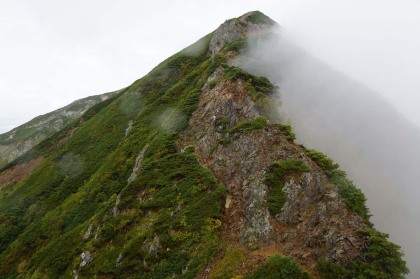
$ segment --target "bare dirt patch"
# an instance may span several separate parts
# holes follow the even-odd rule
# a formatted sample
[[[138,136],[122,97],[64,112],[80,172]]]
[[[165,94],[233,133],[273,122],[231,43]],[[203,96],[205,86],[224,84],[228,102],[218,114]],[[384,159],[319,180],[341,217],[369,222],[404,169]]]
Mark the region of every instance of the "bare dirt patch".
[[[30,175],[35,168],[36,168],[43,162],[44,158],[41,156],[28,162],[12,166],[9,168],[0,173],[0,189],[9,185],[14,184],[24,179]]]

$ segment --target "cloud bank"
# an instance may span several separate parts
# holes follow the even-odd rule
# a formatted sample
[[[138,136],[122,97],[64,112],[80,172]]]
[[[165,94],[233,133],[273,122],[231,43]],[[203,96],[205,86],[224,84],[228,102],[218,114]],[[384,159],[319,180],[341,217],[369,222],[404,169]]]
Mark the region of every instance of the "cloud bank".
[[[411,278],[420,278],[420,268],[417,264],[420,245],[418,234],[420,230],[420,207],[417,200],[420,195],[420,174],[418,170],[420,163],[420,129],[405,118],[377,92],[337,71],[301,50],[295,42],[291,42],[281,31],[277,30],[265,38],[250,42],[250,52],[237,62],[243,67],[254,74],[266,76],[278,86],[282,104],[279,108],[285,122],[290,122],[297,135],[297,140],[309,148],[314,148],[325,153],[337,161],[350,178],[364,191],[368,199],[368,205],[373,215],[372,220],[378,228],[390,234],[393,241],[402,246],[411,271]]]

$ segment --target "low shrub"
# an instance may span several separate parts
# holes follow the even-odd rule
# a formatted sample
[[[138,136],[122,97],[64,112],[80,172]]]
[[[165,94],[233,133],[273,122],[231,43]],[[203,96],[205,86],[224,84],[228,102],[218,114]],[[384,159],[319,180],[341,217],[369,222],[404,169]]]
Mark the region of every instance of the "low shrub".
[[[294,141],[296,139],[296,135],[293,133],[292,128],[290,125],[279,124],[275,124],[276,127],[282,131],[285,135],[288,141]]]
[[[404,278],[409,271],[404,260],[402,258],[403,254],[400,247],[393,243],[388,241],[388,235],[371,228],[361,231],[367,239],[367,250],[363,254],[349,262],[345,267],[325,260],[319,262],[318,269],[322,277],[327,279],[340,278],[345,279],[358,278],[381,279],[395,279]]]
[[[297,174],[310,171],[309,167],[301,160],[295,160],[291,160],[279,161],[272,164],[268,170],[265,177],[264,183],[268,186],[269,190],[267,200],[269,212],[273,215],[280,213],[282,207],[287,200],[287,196],[283,189],[285,181],[285,176],[293,174]]]
[[[256,117],[258,118],[244,120],[239,122],[232,128],[226,131],[229,133],[244,132],[248,133],[253,131],[256,130],[262,129],[266,127],[268,123],[267,124],[267,119],[263,117]]]
[[[369,221],[370,213],[369,215],[369,210],[366,205],[366,198],[362,191],[354,185],[354,183],[346,177],[346,173],[338,168],[340,166],[324,154],[318,151],[311,149],[313,150],[306,150],[307,155],[321,167],[321,168],[333,184],[337,186],[339,194],[342,199],[347,206],[367,221]]]
[[[237,268],[245,259],[245,255],[243,251],[236,249],[232,247],[228,247],[227,249],[224,257],[220,262],[215,268],[212,273],[210,277],[212,279],[230,279],[234,275]]]
[[[275,255],[268,258],[263,264],[259,266],[250,279],[309,279],[313,278],[309,273],[301,268],[297,262],[292,259],[293,258],[277,255]]]

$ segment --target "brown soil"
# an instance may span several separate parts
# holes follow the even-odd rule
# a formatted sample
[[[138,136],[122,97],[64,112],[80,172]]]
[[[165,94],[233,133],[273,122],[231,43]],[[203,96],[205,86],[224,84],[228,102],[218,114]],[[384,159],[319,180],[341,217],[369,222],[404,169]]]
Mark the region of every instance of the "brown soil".
[[[7,169],[0,173],[0,188],[6,187],[6,186],[14,184],[24,179],[30,175],[35,168],[36,168],[43,162],[44,158],[41,156],[37,158],[26,163],[18,164],[20,165],[15,165]]]

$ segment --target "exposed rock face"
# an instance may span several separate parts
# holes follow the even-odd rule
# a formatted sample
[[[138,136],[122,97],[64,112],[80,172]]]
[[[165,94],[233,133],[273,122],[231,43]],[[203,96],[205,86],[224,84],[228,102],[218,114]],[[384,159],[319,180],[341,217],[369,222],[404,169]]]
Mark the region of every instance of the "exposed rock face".
[[[230,44],[211,59],[208,49],[209,35],[163,62],[144,78],[135,82],[113,102],[101,103],[101,112],[86,114],[77,122],[34,149],[46,158],[28,179],[0,193],[0,235],[7,236],[0,238],[0,277],[75,278],[105,278],[122,276],[132,278],[251,278],[256,270],[282,271],[306,269],[316,277],[320,275],[316,267],[318,260],[328,259],[345,267],[362,267],[346,277],[367,277],[375,271],[377,261],[365,268],[371,254],[372,237],[383,237],[372,229],[359,233],[368,224],[343,203],[336,188],[325,175],[322,169],[343,189],[340,178],[351,184],[329,159],[294,143],[290,127],[274,123],[280,118],[273,109],[275,86],[263,77],[257,77],[226,64],[246,53],[243,39]],[[256,26],[270,26],[270,21],[258,12],[248,14],[226,24],[216,31],[216,48],[249,33]],[[364,216],[363,195],[359,196],[361,203],[348,202],[356,196],[344,192],[345,202]],[[15,163],[22,165],[38,154],[30,152]],[[380,275],[389,273],[387,268],[379,267]],[[360,269],[367,270],[370,274],[356,274]],[[398,261],[398,250],[390,250]],[[380,263],[391,261],[380,255]],[[297,261],[281,257],[276,254],[289,256]],[[355,262],[346,266],[347,262],[356,257]],[[146,97],[139,100],[139,92]]]
[[[130,132],[132,130],[133,124],[133,120],[130,120],[127,127],[125,132],[125,136],[127,136]]]
[[[135,180],[136,179],[141,168],[142,161],[146,150],[147,150],[148,145],[146,145],[141,151],[137,157],[135,163],[135,165],[131,174],[129,178],[128,179],[128,184]]]
[[[282,209],[281,213],[274,217],[279,222],[279,226],[281,240],[284,244],[283,251],[299,257],[304,256],[296,252],[301,249],[306,251],[306,257],[311,256],[315,259],[323,258],[344,263],[353,258],[363,250],[364,240],[357,231],[366,227],[362,218],[347,209],[345,205],[339,197],[337,191],[334,186],[330,184],[326,177],[319,168],[312,163],[306,156],[301,153],[299,157],[294,154],[282,154],[281,157],[285,155],[303,159],[307,164],[311,166],[311,172],[304,174],[297,180],[292,179],[285,184],[284,191],[288,194],[288,199]],[[325,251],[321,251],[321,247],[325,248]]]
[[[147,241],[145,241],[142,248],[143,250],[148,252],[149,253],[157,255],[158,250],[161,248],[160,240],[159,236],[156,235],[153,237],[154,238]]]
[[[89,238],[91,236],[93,228],[93,226],[91,223],[88,228],[84,234],[83,239],[85,239],[85,240]]]
[[[256,244],[264,246],[271,242],[280,243],[279,252],[291,255],[301,262],[314,266],[317,259],[326,258],[341,262],[345,262],[361,253],[364,241],[357,231],[367,226],[362,218],[350,211],[339,197],[336,188],[332,185],[319,167],[308,157],[300,146],[289,141],[283,133],[274,125],[269,124],[265,128],[248,132],[226,133],[226,130],[231,128],[241,121],[255,118],[262,115],[249,95],[242,80],[228,81],[224,79],[220,67],[209,79],[204,87],[200,98],[199,107],[191,119],[189,127],[182,133],[179,145],[180,149],[193,144],[200,163],[209,168],[215,176],[228,190],[225,208],[225,229],[231,237],[236,238],[242,243],[250,247]],[[266,171],[273,162],[299,158],[310,167],[310,172],[289,178],[283,190],[288,194],[288,200],[279,215],[274,218],[269,214],[267,207],[267,197],[268,187],[263,183]],[[225,119],[226,126],[221,128],[219,119]],[[216,82],[216,86],[209,86]]]
[[[121,196],[119,194],[116,199],[115,204],[112,210],[112,213],[114,217],[117,217],[118,216],[120,212],[119,211],[118,206],[121,200]]]
[[[67,106],[44,115],[39,116],[28,122],[16,128],[9,132],[0,135],[0,167],[12,161],[25,153],[38,143],[64,128],[69,123],[80,116],[94,105],[109,98],[118,93],[119,91],[93,96],[78,100]]]
[[[92,262],[93,258],[90,252],[88,251],[84,251],[80,256],[81,261],[80,263],[80,267],[82,267],[86,265],[87,265]]]
[[[235,40],[247,37],[254,32],[262,33],[260,32],[275,24],[274,22],[267,18],[264,18],[264,20],[257,21],[253,20],[254,16],[265,16],[257,12],[250,12],[238,18],[233,19],[225,21],[214,33],[210,42],[209,49],[212,56],[216,55],[226,44]]]

